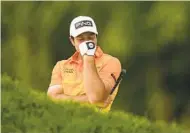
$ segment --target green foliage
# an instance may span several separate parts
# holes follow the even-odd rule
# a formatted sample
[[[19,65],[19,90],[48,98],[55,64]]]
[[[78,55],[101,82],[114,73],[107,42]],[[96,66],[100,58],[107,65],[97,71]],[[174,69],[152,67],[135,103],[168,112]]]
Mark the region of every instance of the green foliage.
[[[140,115],[145,115],[154,120],[163,120],[168,121],[175,120],[180,123],[190,126],[190,84],[189,80],[190,74],[190,54],[189,50],[190,34],[190,3],[185,1],[170,1],[166,2],[160,1],[150,1],[146,2],[137,1],[135,2],[129,1],[47,1],[2,1],[1,5],[2,24],[1,22],[2,64],[2,71],[13,77],[18,79],[24,84],[42,91],[46,91],[50,82],[51,74],[53,67],[57,61],[65,59],[69,57],[76,51],[69,41],[69,26],[73,18],[79,15],[87,15],[92,17],[96,22],[99,34],[98,37],[98,43],[106,54],[110,54],[116,57],[121,61],[122,67],[127,69],[127,75],[123,80],[116,98],[111,109],[118,109],[134,113]]]
[[[5,133],[109,133],[171,133],[186,133],[184,129],[175,125],[168,125],[162,122],[160,123],[152,123],[144,117],[134,116],[134,115],[121,112],[111,112],[106,114],[98,111],[92,106],[81,105],[77,103],[69,101],[61,103],[54,103],[47,98],[46,94],[29,89],[23,88],[18,81],[13,81],[8,75],[3,75],[2,78],[2,132]]]

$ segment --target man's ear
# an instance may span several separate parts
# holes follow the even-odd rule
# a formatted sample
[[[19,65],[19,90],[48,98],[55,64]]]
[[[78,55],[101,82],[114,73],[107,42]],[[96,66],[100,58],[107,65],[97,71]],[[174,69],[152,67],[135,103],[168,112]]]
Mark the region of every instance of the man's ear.
[[[69,39],[73,46],[75,46],[74,43],[74,38],[70,36]]]

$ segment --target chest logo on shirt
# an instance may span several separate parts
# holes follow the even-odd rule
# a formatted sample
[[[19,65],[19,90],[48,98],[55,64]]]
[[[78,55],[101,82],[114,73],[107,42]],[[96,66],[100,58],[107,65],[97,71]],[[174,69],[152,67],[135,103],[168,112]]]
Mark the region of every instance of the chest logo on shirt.
[[[64,68],[63,71],[63,75],[64,79],[71,80],[75,80],[77,76],[76,74],[76,70],[73,68]]]
[[[72,69],[68,68],[66,68],[62,71],[64,71],[64,73],[71,73],[69,74],[74,73],[74,69],[70,68]]]

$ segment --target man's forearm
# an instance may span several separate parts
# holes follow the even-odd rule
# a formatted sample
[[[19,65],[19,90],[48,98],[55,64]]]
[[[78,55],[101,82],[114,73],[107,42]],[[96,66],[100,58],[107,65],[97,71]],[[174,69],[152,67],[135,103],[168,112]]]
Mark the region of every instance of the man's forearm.
[[[93,103],[101,102],[105,101],[109,93],[106,91],[105,86],[103,82],[100,78],[97,71],[95,64],[95,61],[93,56],[87,56],[85,54],[83,58],[84,62],[83,74],[84,78],[84,88],[86,92],[86,94],[88,97],[90,102]]]
[[[57,94],[52,97],[51,98],[52,100],[56,102],[69,100],[83,103],[89,103],[89,101],[87,95],[73,96],[71,96],[63,94]],[[107,106],[109,102],[108,100],[108,103],[96,103],[95,105],[99,107],[106,107]]]
[[[63,94],[57,94],[52,97],[50,98],[54,101],[62,101],[69,100],[81,102],[88,103],[89,101],[88,102],[88,97],[86,95],[72,96],[67,95]]]

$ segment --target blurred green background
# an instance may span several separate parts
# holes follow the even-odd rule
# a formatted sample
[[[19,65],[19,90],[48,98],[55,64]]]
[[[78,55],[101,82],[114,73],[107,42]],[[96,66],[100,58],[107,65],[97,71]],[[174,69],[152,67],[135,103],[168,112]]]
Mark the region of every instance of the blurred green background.
[[[110,54],[120,59],[123,68],[127,69],[127,73],[120,86],[120,89],[111,110],[121,110],[148,117],[151,120],[163,120],[168,122],[173,121],[190,126],[190,44],[190,2],[132,2],[128,1],[122,2],[102,2],[98,1],[84,2],[60,2],[44,2],[40,1],[22,2],[4,2],[1,2],[1,44],[2,52],[1,61],[2,73],[6,73],[12,77],[20,80],[23,84],[41,91],[46,92],[49,84],[53,67],[57,61],[69,58],[75,50],[69,41],[69,29],[70,23],[75,16],[82,15],[91,16],[96,22],[99,34],[98,37],[98,43],[106,53]]]

